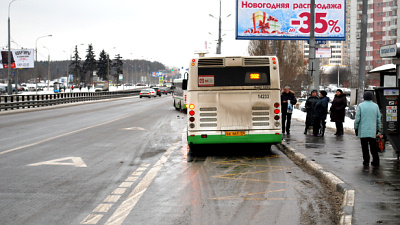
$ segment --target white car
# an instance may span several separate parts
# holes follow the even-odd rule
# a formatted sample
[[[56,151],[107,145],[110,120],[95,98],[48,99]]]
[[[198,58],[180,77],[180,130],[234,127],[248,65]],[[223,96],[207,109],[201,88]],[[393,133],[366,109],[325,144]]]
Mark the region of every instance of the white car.
[[[140,98],[145,97],[150,97],[148,98],[155,97],[157,96],[157,94],[155,90],[151,88],[147,89],[144,89],[140,91]]]
[[[306,111],[305,105],[306,101],[305,101],[301,102],[301,104],[299,106],[299,110],[303,112],[307,112]]]

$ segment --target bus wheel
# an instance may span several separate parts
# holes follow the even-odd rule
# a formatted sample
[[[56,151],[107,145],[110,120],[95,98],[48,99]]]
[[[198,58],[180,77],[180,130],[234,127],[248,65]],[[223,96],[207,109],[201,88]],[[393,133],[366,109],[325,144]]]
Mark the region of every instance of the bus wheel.
[[[195,147],[193,144],[189,144],[188,146],[187,161],[187,162],[191,162],[193,161],[195,156],[196,156]]]

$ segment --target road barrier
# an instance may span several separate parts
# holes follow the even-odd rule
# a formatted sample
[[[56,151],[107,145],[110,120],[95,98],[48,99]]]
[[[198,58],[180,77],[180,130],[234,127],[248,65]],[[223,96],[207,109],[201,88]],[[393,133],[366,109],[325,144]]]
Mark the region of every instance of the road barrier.
[[[0,111],[12,110],[17,109],[31,108],[64,104],[87,101],[92,101],[105,99],[125,97],[139,95],[140,90],[125,90],[127,91],[103,92],[83,92],[59,93],[49,94],[27,95],[8,95],[0,96]]]

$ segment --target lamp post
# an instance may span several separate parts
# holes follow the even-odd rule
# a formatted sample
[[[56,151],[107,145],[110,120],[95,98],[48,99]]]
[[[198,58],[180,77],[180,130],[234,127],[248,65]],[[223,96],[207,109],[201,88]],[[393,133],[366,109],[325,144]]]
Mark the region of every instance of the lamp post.
[[[37,47],[37,43],[40,38],[48,37],[52,37],[52,34],[43,36],[37,38],[35,44],[35,53],[36,57],[35,55],[36,61],[38,61],[37,53],[38,55]]]
[[[50,75],[50,50],[46,47],[44,46],[42,47],[48,50],[48,72],[47,87],[48,92],[49,90]]]
[[[43,36],[37,38],[35,42],[35,60],[38,61],[38,60],[37,53],[38,55],[37,47],[37,43],[40,38],[48,37],[52,37],[52,34]],[[37,74],[38,76],[37,71],[36,69],[35,77],[35,81],[36,89],[35,87],[36,94],[37,96],[37,87],[38,89],[37,84]]]
[[[7,91],[8,89],[8,94],[10,95],[12,94],[11,77],[11,57],[10,34],[10,7],[13,2],[17,0],[13,0],[9,3],[8,12],[8,86]]]
[[[222,24],[221,15],[221,0],[220,1],[219,16],[219,20],[218,18],[219,23],[219,27],[218,40],[216,54],[221,54],[221,44],[222,40],[221,31],[221,22]],[[217,19],[217,18],[212,15],[213,14],[209,14],[209,16],[214,18]],[[230,13],[227,17],[231,16],[231,15]]]

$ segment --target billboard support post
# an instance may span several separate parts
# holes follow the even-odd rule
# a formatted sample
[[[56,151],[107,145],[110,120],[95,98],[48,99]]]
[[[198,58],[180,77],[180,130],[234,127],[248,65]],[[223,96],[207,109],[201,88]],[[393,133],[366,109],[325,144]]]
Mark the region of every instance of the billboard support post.
[[[309,85],[310,89],[309,92],[310,90],[311,93],[312,89],[317,90],[319,90],[319,75],[316,71],[315,48],[315,0],[311,0],[310,15],[310,29],[309,50],[309,80],[313,80],[314,85]]]
[[[357,104],[361,103],[362,98],[364,93],[365,71],[366,59],[366,49],[367,29],[367,24],[368,16],[367,12],[368,8],[368,0],[363,0],[361,22],[361,32],[360,47],[359,68],[358,94],[357,103]]]

